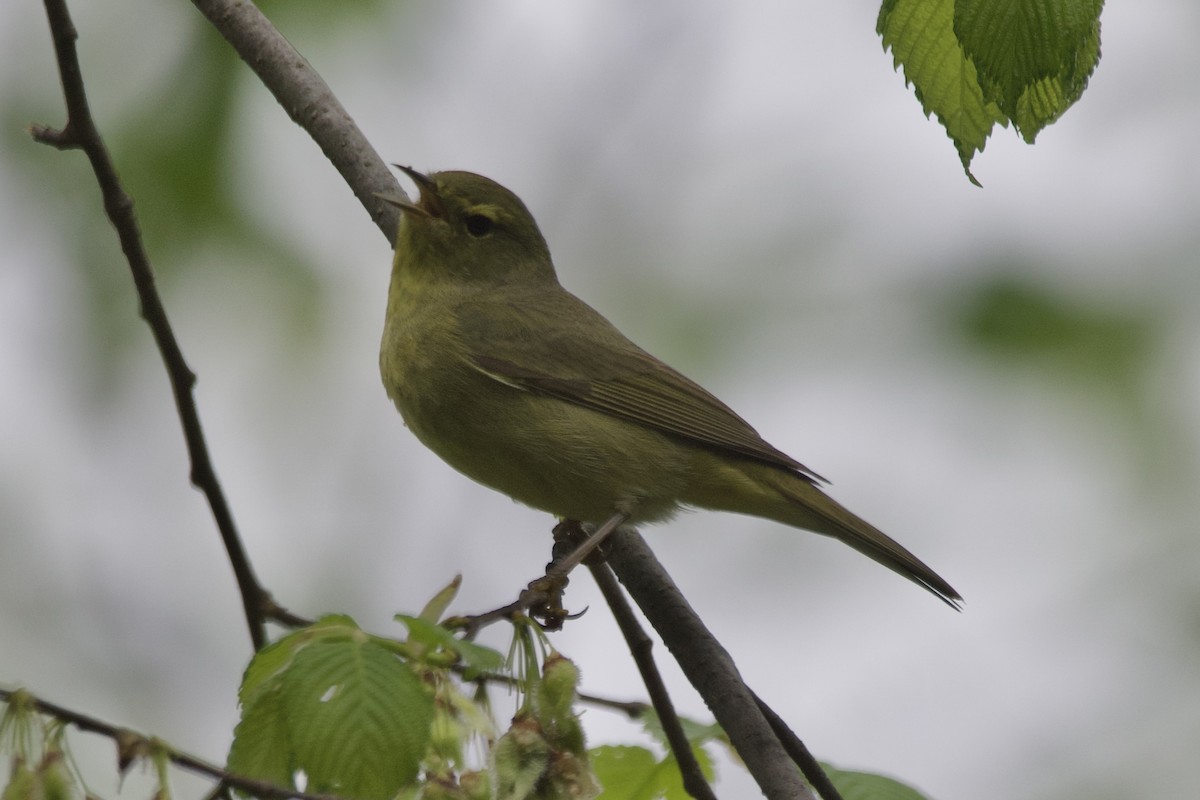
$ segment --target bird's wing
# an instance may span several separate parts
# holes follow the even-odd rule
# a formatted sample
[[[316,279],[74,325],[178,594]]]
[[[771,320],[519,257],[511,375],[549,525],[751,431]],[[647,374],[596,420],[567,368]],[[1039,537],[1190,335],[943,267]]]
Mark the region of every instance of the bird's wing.
[[[815,483],[825,479],[765,441],[755,429],[711,393],[636,346],[589,306],[569,295],[572,302],[564,311],[547,311],[547,305],[506,305],[503,325],[490,324],[488,319],[500,309],[495,297],[464,314],[470,365],[496,380],[516,388],[556,398],[687,439],[705,448],[741,455],[794,472]]]

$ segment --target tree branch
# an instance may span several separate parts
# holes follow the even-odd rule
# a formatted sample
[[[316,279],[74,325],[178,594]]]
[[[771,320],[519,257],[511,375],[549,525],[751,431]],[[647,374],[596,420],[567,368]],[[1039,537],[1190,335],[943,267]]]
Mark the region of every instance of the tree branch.
[[[399,215],[397,208],[379,199],[377,193],[407,196],[391,172],[322,78],[250,0],[193,0],[194,4],[229,43],[275,97],[291,119],[308,133],[339,172],[390,243],[398,227]]]
[[[219,781],[221,785],[231,786],[261,798],[295,798],[299,800],[343,800],[336,795],[312,794],[232,773],[193,755],[177,750],[154,738],[37,698],[22,690],[15,691],[0,689],[0,702],[26,703],[40,713],[73,725],[82,731],[109,737],[118,746],[118,766],[123,773],[134,760],[151,754],[156,747],[163,748],[167,759],[180,768]]]
[[[840,793],[829,778],[820,764],[803,743],[780,716],[755,693],[751,690],[757,706],[791,758],[800,768],[806,778],[823,800],[842,800]]]
[[[205,495],[227,550],[240,591],[251,638],[256,651],[266,643],[264,610],[271,599],[259,583],[243,547],[231,511],[212,465],[193,393],[196,376],[187,365],[171,327],[155,283],[154,271],[143,245],[132,199],[124,190],[105,145],[91,115],[75,45],[77,35],[64,0],[44,0],[56,52],[68,115],[67,122],[60,131],[43,125],[31,126],[30,133],[35,140],[62,149],[83,149],[91,164],[103,196],[104,208],[117,233],[131,271],[140,302],[140,313],[150,328],[167,371],[190,458],[192,484]]]
[[[698,763],[652,655],[653,642],[641,627],[622,591],[610,566],[605,563],[588,563],[589,568],[623,634],[644,682],[682,776],[685,790],[696,800],[717,800]]]
[[[664,642],[728,735],[733,745],[763,792],[771,800],[816,800],[812,790],[804,782],[772,728],[758,708],[753,694],[745,684],[729,654],[703,624],[639,534],[631,528],[622,528],[612,538],[608,562]]]

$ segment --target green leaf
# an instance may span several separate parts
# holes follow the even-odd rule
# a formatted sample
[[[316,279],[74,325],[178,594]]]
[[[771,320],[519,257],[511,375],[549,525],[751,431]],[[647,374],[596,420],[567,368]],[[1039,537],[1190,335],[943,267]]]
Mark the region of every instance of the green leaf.
[[[1100,57],[1099,23],[1098,18],[1091,35],[1083,44],[1078,53],[1077,63],[1087,65],[1087,71],[1073,70],[1068,74],[1043,78],[1026,87],[1018,101],[1013,119],[1015,125],[1028,144],[1032,144],[1040,130],[1055,120],[1082,95],[1088,80]]]
[[[462,583],[462,577],[460,573],[445,587],[438,592],[426,605],[419,614],[420,618],[431,623],[439,622],[457,595]]]
[[[413,671],[382,644],[364,633],[346,617],[332,617],[291,635],[261,652],[248,668],[242,690],[243,712],[230,753],[229,764],[232,771],[292,787],[295,774],[304,772],[308,791],[333,793],[368,800],[385,800],[413,781],[429,741],[433,710],[433,697]]]
[[[1099,307],[1055,293],[1032,281],[999,274],[973,289],[960,313],[959,327],[969,342],[993,357],[1048,368],[1058,384],[1068,378],[1104,384],[1115,390],[1126,391],[1138,385],[1146,364],[1150,362],[1155,341],[1152,317],[1135,306]]]
[[[714,741],[728,745],[729,741],[727,736],[719,724],[715,723],[702,723],[686,717],[679,717],[680,724],[688,741],[693,745],[702,745],[710,741]],[[646,731],[664,746],[669,746],[660,718],[654,710],[650,709],[643,714],[641,720],[643,726]]]
[[[296,656],[294,679],[283,695],[283,713],[293,727],[291,738],[299,767],[307,774],[309,790],[369,798],[387,798],[415,777],[428,740],[433,706],[430,696],[413,672],[385,649],[368,640],[360,643],[321,641]]]
[[[244,706],[251,704],[257,692],[278,685],[273,681],[290,666],[296,654],[315,639],[338,640],[347,640],[364,635],[351,618],[343,615],[327,615],[308,627],[296,631],[264,648],[256,654],[247,668],[239,692],[239,702]]]
[[[601,746],[588,751],[593,772],[603,788],[602,800],[687,800],[690,796],[683,787],[682,776],[673,755],[660,760],[650,751],[644,748],[629,746]],[[694,747],[693,751],[706,778],[711,781],[714,773],[707,754],[701,747]]]
[[[986,96],[996,102],[1027,142],[1032,143],[1040,130],[1057,118],[1080,97],[1099,59],[1100,28],[1099,17],[1104,0],[955,0],[954,30],[967,56],[976,66]]]
[[[227,766],[232,772],[286,787],[294,787],[293,777],[297,769],[294,755],[289,743],[289,729],[282,711],[281,694],[279,687],[275,687],[274,691],[257,692],[253,704],[243,704],[242,717],[235,729]]]
[[[688,800],[692,796],[684,789],[682,775],[674,755],[669,755],[663,761],[661,767],[665,787],[664,796],[665,800]],[[693,746],[692,750],[702,774],[711,784],[715,779],[715,771],[707,752],[701,746]]]
[[[603,789],[602,800],[652,800],[662,797],[658,760],[653,753],[644,748],[631,746],[602,746],[590,750],[589,754],[593,770]]]
[[[1081,96],[1099,60],[1101,0],[883,0],[877,24],[884,48],[892,51],[896,67],[902,68],[927,116],[935,115],[954,143],[968,177],[977,184],[969,169],[975,153],[982,151],[995,123],[1012,124],[1029,144]]]
[[[468,673],[479,672],[497,671],[503,668],[505,661],[504,656],[493,649],[459,638],[451,631],[424,618],[399,614],[394,617],[408,628],[410,641],[447,649],[456,654],[467,668]]]
[[[995,123],[1005,124],[1005,118],[998,107],[984,97],[974,66],[962,50],[953,30],[954,0],[884,0],[877,24],[877,31],[882,38],[884,48],[892,50],[895,66],[903,69],[906,83],[911,83],[926,116],[935,115],[953,141],[968,178],[978,185],[969,168],[973,155],[982,151]]]
[[[876,774],[838,769],[822,762],[822,767],[844,800],[927,800],[924,795],[912,788],[891,778]]]

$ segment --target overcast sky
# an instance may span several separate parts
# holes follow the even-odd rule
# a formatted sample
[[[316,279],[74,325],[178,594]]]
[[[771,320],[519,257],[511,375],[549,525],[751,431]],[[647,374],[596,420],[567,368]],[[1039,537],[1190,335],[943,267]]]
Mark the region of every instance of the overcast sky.
[[[876,37],[872,3],[503,2],[387,8],[334,26],[295,7],[278,24],[325,78],[385,158],[422,169],[466,168],[498,179],[525,199],[550,243],[562,281],[642,344],[721,396],[774,444],[833,480],[832,494],[914,550],[966,596],[961,615],[845,547],[763,521],[695,513],[643,533],[746,675],[824,761],[897,775],[936,798],[1180,797],[1192,786],[1200,726],[1198,505],[1200,409],[1200,84],[1200,7],[1186,0],[1110,4],[1103,18],[1103,60],[1082,100],[1031,147],[1001,129],[972,167],[985,189],[968,184],[945,132],[925,117]],[[85,159],[30,144],[20,126],[63,119],[49,38],[37,3],[1,6],[0,269],[0,680],[221,761],[237,716],[235,690],[249,650],[234,585],[201,497],[188,487],[186,459],[162,369],[125,280],[89,281],[87,269],[123,274],[118,245],[102,222],[83,246],[65,235],[101,211]],[[462,612],[505,604],[545,563],[552,520],[454,474],[407,433],[379,384],[376,359],[389,264],[387,244],[314,146],[245,71],[226,175],[247,223],[308,255],[307,294],[291,294],[288,271],[244,261],[240,247],[213,240],[170,265],[163,291],[185,354],[200,377],[198,398],[217,465],[259,573],[280,601],[303,615],[339,610],[382,633],[462,571]],[[1108,318],[1144,320],[1148,343],[1130,373],[1137,383],[1116,388],[1066,362],[1009,362],[969,346],[960,318],[983,288],[1006,279]],[[142,1],[74,7],[93,108],[103,128],[151,112],[146,101],[197,90],[173,70],[204,27],[191,4]],[[552,641],[582,666],[585,690],[631,700],[644,695],[589,578],[577,577],[566,600],[591,611]],[[642,740],[623,721],[596,709],[585,718],[593,742]],[[109,749],[81,747],[97,791],[113,795]],[[667,669],[685,714],[708,716],[674,669]],[[724,797],[752,794],[746,775],[726,764]],[[143,220],[175,212],[152,196],[136,197]],[[140,153],[114,147],[119,169]]]

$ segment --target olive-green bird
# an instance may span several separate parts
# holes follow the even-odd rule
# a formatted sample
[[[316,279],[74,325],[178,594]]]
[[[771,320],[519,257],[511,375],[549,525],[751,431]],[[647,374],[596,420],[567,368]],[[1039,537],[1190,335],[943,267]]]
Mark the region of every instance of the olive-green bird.
[[[620,510],[634,523],[663,521],[685,506],[755,515],[836,538],[922,586],[955,607],[961,598],[954,588],[902,546],[837,503],[818,488],[820,476],[765,441],[747,422],[710,393],[634,344],[610,322],[559,284],[547,245],[530,212],[515,194],[485,177],[460,170],[425,174],[400,166],[419,188],[419,201],[383,196],[401,211],[380,358],[382,381],[408,427],[422,442],[458,471],[523,503],[567,519],[600,524]]]

